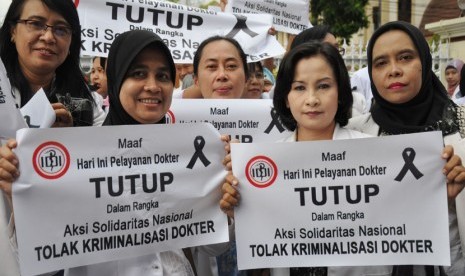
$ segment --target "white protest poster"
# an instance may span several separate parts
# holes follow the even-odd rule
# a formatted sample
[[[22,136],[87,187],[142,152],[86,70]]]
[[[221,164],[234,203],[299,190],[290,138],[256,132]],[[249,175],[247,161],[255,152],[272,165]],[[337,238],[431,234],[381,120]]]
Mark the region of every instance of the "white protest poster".
[[[0,58],[0,118],[2,118],[3,123],[0,124],[0,139],[3,138],[3,139],[14,138],[17,130],[28,127],[22,116],[20,111],[17,107],[9,79],[7,77],[7,73],[2,60]]]
[[[447,194],[445,176],[441,173],[445,162],[441,157],[443,144],[441,132],[429,132],[416,134],[346,140],[244,144],[232,144],[232,167],[234,175],[239,179],[240,204],[235,210],[236,243],[239,269],[272,267],[392,265],[412,264],[423,265],[450,265]]]
[[[292,134],[281,124],[279,120],[271,99],[230,99],[226,100],[222,99],[173,99],[170,109],[167,113],[166,117],[168,123],[176,124],[206,122],[211,123],[221,134],[230,135],[232,139],[236,139],[243,143],[275,141],[286,138]]]
[[[260,14],[235,14],[219,12],[181,5],[169,2],[155,1],[98,0],[82,0],[76,2],[82,28],[82,54],[97,56],[107,56],[112,42],[117,35],[128,30],[139,29],[144,29],[152,31],[161,37],[169,48],[176,63],[192,63],[195,52],[201,42],[207,38],[216,35],[228,36],[237,40],[244,49],[249,61],[256,61],[276,56],[282,55],[285,51],[274,36],[268,35],[268,31],[272,25],[272,16]]]
[[[250,13],[271,14],[273,17],[273,25],[277,31],[279,31],[293,34],[297,34],[306,29],[312,27],[311,23],[309,21],[309,0],[253,0],[229,0],[224,11],[236,13]]]
[[[210,124],[186,124],[182,125],[150,125],[73,128],[25,129],[18,131],[18,147],[16,151],[20,165],[21,175],[13,186],[13,198],[20,265],[22,275],[32,275],[60,269],[144,255],[167,250],[229,241],[226,215],[219,209],[220,187],[226,173],[222,163],[225,153],[219,134]]]
[[[40,90],[36,92],[32,98],[21,108],[21,112],[27,124],[30,128],[47,128],[52,126],[55,121],[56,117],[55,113],[42,87]]]

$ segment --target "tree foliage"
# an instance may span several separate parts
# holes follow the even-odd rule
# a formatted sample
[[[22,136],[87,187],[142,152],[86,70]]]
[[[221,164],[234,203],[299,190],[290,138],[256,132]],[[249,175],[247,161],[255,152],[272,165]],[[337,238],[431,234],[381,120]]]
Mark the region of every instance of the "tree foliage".
[[[320,24],[325,24],[330,26],[335,36],[341,38],[345,38],[349,42],[351,35],[357,32],[361,28],[368,27],[368,19],[365,12],[365,8],[368,3],[368,0],[310,0],[310,12],[311,16],[310,20],[313,25]]]
[[[205,9],[208,9],[209,6],[217,6],[219,5],[216,0],[213,0],[207,3],[202,4],[198,7]]]

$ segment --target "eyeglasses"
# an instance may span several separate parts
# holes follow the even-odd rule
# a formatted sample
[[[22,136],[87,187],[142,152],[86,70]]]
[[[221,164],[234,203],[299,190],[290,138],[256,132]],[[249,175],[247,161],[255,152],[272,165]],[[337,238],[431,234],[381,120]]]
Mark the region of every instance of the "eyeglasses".
[[[345,52],[345,48],[339,47],[338,50],[341,56],[344,56]]]
[[[54,36],[62,38],[65,38],[70,36],[73,30],[69,27],[64,25],[56,25],[54,26],[48,25],[41,21],[37,20],[32,20],[20,19],[15,22],[25,24],[27,29],[31,32],[45,32],[50,28]]]

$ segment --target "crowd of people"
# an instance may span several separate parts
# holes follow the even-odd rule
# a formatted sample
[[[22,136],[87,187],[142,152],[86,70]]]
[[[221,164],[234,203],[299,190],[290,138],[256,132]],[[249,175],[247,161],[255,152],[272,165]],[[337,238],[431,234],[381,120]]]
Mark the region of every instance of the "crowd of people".
[[[390,22],[377,29],[370,39],[368,47],[368,66],[364,69],[366,77],[355,76],[351,81],[336,38],[328,26],[315,26],[298,34],[280,63],[276,77],[264,62],[247,63],[247,58],[240,44],[232,38],[220,36],[209,37],[199,45],[192,64],[175,64],[169,49],[159,36],[149,31],[139,30],[128,31],[116,37],[110,48],[108,58],[94,57],[89,84],[85,80],[79,68],[81,36],[79,18],[72,0],[13,0],[0,31],[0,56],[5,66],[18,107],[24,106],[39,88],[43,88],[55,112],[56,120],[52,127],[91,127],[142,124],[166,124],[165,116],[174,98],[229,99],[271,99],[281,122],[293,134],[280,142],[352,139],[433,131],[441,131],[445,145],[442,156],[446,163],[442,171],[447,181],[451,267],[409,265],[397,266],[328,267],[274,268],[243,271],[238,271],[234,238],[234,208],[240,205],[240,185],[231,168],[230,142],[228,136],[222,136],[226,151],[223,163],[228,174],[221,186],[220,208],[229,217],[231,242],[227,243],[174,250],[110,262],[66,269],[49,275],[258,275],[440,275],[465,276],[465,259],[462,248],[465,240],[465,212],[456,201],[465,184],[465,167],[461,164],[465,154],[465,107],[461,106],[465,89],[460,80],[464,73],[463,62],[458,59],[452,60],[445,69],[447,89],[432,71],[432,60],[428,44],[419,29],[406,22]],[[0,275],[20,275],[14,218],[12,188],[20,173],[20,165],[14,151],[17,146],[16,137],[3,137],[11,139],[0,141]],[[175,90],[176,78],[180,81],[179,89]],[[354,78],[366,79],[364,84]]]

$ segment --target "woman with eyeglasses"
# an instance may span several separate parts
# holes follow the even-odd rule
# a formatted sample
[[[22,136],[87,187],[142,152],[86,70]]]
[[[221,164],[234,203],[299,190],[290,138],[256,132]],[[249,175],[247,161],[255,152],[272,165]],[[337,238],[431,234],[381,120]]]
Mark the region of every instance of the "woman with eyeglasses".
[[[6,93],[10,93],[14,96],[18,107],[24,106],[40,88],[44,90],[55,112],[56,118],[53,127],[102,125],[106,113],[95,103],[93,96],[89,90],[79,67],[79,56],[81,41],[80,23],[76,8],[71,0],[13,0],[4,19],[4,23],[0,29],[0,56],[4,64],[12,87],[12,91],[2,91]],[[11,209],[11,196],[5,196],[8,192],[0,196],[0,274],[5,276],[20,275],[17,260],[10,244],[15,242],[13,215]],[[11,187],[11,181],[6,180],[6,174],[5,170],[0,170],[0,188]],[[11,151],[13,143],[7,143],[2,146]],[[5,160],[0,155],[0,164],[4,164]]]
[[[0,56],[5,66],[12,88],[18,106],[24,106],[40,88],[43,88],[55,111],[56,115],[55,127],[70,126],[89,126],[102,123],[105,115],[102,109],[97,106],[80,70],[79,63],[79,57],[81,42],[80,22],[74,3],[70,0],[13,0],[5,17],[4,23],[0,30]]]

